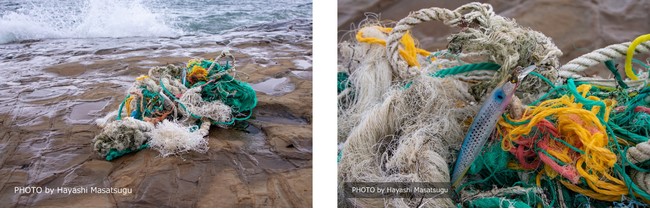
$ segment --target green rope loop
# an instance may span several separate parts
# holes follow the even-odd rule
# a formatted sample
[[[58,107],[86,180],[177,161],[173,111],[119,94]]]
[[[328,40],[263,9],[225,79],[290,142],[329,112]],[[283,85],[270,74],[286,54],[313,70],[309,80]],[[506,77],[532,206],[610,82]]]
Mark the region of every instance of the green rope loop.
[[[608,60],[604,62],[606,66],[610,71],[614,75],[617,82],[621,87],[625,89],[629,88],[626,83],[622,80],[622,77],[616,68],[613,60]]]
[[[481,63],[475,63],[462,65],[449,68],[441,70],[431,74],[431,76],[438,77],[445,77],[449,75],[454,75],[473,71],[480,70],[490,70],[494,71],[499,69],[501,66],[497,64],[488,62],[483,62]]]
[[[127,95],[124,99],[120,105],[118,110],[118,114],[116,120],[121,120],[122,116],[121,118],[122,114],[122,110],[126,102],[130,96],[131,95]]]

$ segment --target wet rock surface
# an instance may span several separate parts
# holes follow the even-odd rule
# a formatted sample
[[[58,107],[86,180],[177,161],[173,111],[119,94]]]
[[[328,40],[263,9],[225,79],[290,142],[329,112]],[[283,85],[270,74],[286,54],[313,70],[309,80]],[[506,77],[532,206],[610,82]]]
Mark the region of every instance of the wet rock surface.
[[[30,66],[30,60],[41,55],[25,55],[22,62],[13,57],[1,57],[0,67],[8,67],[8,72],[16,74],[11,78],[0,79],[0,146],[0,207],[312,207],[312,136],[311,113],[312,87],[311,77],[300,76],[291,71],[298,71],[311,74],[311,67],[299,60],[307,60],[311,63],[311,35],[298,34],[303,38],[284,39],[292,33],[274,31],[259,35],[235,35],[221,39],[228,40],[227,46],[218,45],[213,41],[183,43],[187,50],[176,47],[155,50],[150,47],[141,47],[132,49],[108,48],[81,55],[74,54],[84,50],[60,51],[54,65]],[[181,64],[194,57],[213,58],[226,46],[236,56],[239,79],[252,84],[280,78],[292,88],[274,87],[257,89],[259,102],[249,126],[245,130],[225,129],[212,126],[209,136],[209,150],[206,154],[191,153],[163,158],[154,150],[148,149],[129,154],[112,161],[103,160],[91,150],[91,139],[102,130],[93,123],[95,119],[117,109],[124,98],[125,92],[138,75],[147,73],[149,67],[170,64]],[[25,186],[56,188],[60,187],[93,188],[123,188],[131,192],[124,194],[101,194],[90,192],[79,194],[16,193],[14,188]],[[30,42],[32,47],[49,44],[60,40]],[[20,42],[2,47],[20,48]],[[30,54],[17,49],[11,54]],[[170,40],[175,43],[188,37]],[[265,44],[250,44],[252,40]],[[282,93],[264,93],[277,90]]]

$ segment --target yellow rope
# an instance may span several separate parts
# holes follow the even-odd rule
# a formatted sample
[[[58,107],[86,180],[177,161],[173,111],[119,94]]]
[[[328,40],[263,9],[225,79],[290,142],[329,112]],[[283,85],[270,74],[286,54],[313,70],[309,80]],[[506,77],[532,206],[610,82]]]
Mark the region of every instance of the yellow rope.
[[[186,67],[187,68],[191,67],[193,65],[200,65],[201,61],[201,59],[190,59],[187,64]]]
[[[126,111],[127,115],[130,115],[131,113],[131,104],[130,106],[132,99],[133,101],[133,98],[135,97],[131,96],[125,101]]]
[[[146,75],[142,75],[138,77],[137,76],[136,81],[143,81],[145,79],[150,78]]]
[[[423,49],[417,48],[415,45],[415,41],[408,31],[400,40],[402,47],[399,51],[400,56],[406,61],[409,66],[415,66],[419,67],[421,66],[417,59],[417,54],[427,57],[432,53]],[[362,30],[359,30],[356,35],[357,41],[365,43],[374,44],[378,44],[386,46],[386,41],[382,39],[373,37],[364,37]],[[373,26],[382,32],[387,34],[391,32],[393,28],[387,28],[385,27]]]
[[[372,44],[379,44],[384,46],[386,45],[386,41],[382,39],[371,37],[363,37],[363,32],[360,30],[359,30],[356,35],[356,39],[360,42],[362,42]]]
[[[131,96],[125,101],[126,111],[127,115],[130,115],[131,113],[131,105],[130,105],[134,97],[135,96]],[[138,77],[137,76],[136,81],[142,81],[150,77],[146,75],[142,75]]]
[[[542,188],[541,185],[541,181],[542,171],[540,171],[536,176],[536,183],[537,187]],[[544,206],[540,203],[538,203],[537,206],[537,208],[541,208]]]
[[[593,190],[584,189],[580,187],[569,182],[564,181],[560,181],[564,186],[573,191],[584,195],[594,199],[605,201],[611,201],[609,202],[616,201],[620,201],[621,197],[620,195],[612,195],[602,194],[592,191]]]
[[[650,34],[645,34],[647,35],[642,35],[638,37],[632,42],[628,48],[626,56],[625,65],[625,71],[627,76],[632,80],[638,80],[638,78],[635,74],[632,69],[632,61],[635,49],[640,43],[650,40]]]
[[[610,201],[620,200],[621,195],[628,195],[628,189],[624,181],[611,175],[618,157],[608,148],[609,139],[605,128],[596,115],[600,110],[600,106],[595,106],[590,109],[584,109],[583,104],[575,102],[575,97],[568,95],[559,98],[545,101],[537,106],[532,106],[527,109],[521,119],[509,119],[517,123],[528,121],[528,123],[518,126],[513,125],[503,120],[499,121],[500,132],[504,137],[501,145],[504,150],[510,150],[514,145],[514,141],[525,135],[530,135],[534,127],[541,121],[550,117],[555,122],[560,138],[567,143],[582,150],[585,154],[578,154],[574,152],[567,146],[556,140],[549,140],[548,145],[551,149],[546,150],[548,154],[568,166],[575,168],[580,176],[585,179],[590,190],[562,181],[567,188],[595,199]],[[616,104],[615,100],[607,99],[602,100],[596,97],[587,95],[592,86],[588,85],[581,85],[577,89],[583,97],[595,101],[601,101],[605,103],[605,108],[604,122],[608,121],[610,112]],[[543,171],[551,178],[558,176],[558,172],[545,164]]]
[[[206,78],[208,74],[207,70],[196,64],[186,76],[186,79],[193,82],[201,81],[205,81],[208,79]]]

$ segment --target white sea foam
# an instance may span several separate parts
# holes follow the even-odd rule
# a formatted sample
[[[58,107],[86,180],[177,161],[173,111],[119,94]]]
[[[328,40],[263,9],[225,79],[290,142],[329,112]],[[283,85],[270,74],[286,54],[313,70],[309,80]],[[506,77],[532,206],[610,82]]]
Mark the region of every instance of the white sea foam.
[[[0,43],[24,40],[54,38],[130,37],[154,37],[182,35],[182,31],[167,23],[161,12],[156,13],[146,7],[139,1],[117,0],[86,0],[61,6],[59,1],[51,1],[50,5],[41,3],[37,4],[28,4],[24,7],[16,10],[4,12],[0,18]]]

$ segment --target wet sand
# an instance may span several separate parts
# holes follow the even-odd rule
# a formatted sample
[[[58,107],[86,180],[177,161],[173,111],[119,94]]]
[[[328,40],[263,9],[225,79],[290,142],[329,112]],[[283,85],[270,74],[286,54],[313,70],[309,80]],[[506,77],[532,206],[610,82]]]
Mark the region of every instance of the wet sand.
[[[237,31],[231,36],[218,41],[206,40],[191,44],[127,49],[121,48],[67,52],[71,56],[83,56],[76,62],[67,58],[55,64],[6,72],[18,77],[0,85],[0,195],[0,207],[312,207],[312,96],[311,33],[299,40],[285,39],[278,35],[237,38]],[[94,120],[116,110],[123,99],[127,89],[136,77],[147,72],[150,67],[171,64],[181,65],[192,57],[213,58],[227,46],[237,59],[238,79],[251,83],[256,89],[259,102],[247,131],[212,127],[209,136],[209,150],[206,154],[191,153],[163,158],[154,150],[148,149],[121,157],[110,162],[100,158],[91,150],[91,139],[102,130],[94,124]],[[16,186],[55,187],[111,187],[132,189],[132,194],[22,194],[13,192]],[[17,53],[1,57],[5,65],[20,68],[22,61],[39,59],[40,56]],[[172,53],[153,56],[130,56],[135,53],[154,54],[160,51],[183,51],[187,48],[202,48],[207,50],[187,53],[182,56]],[[56,41],[19,42],[6,47],[30,48],[31,44],[44,45]]]

